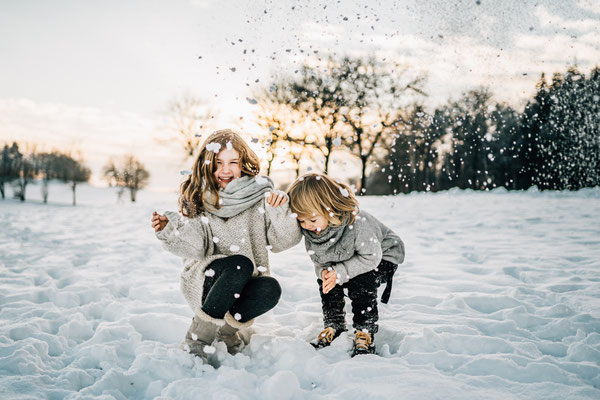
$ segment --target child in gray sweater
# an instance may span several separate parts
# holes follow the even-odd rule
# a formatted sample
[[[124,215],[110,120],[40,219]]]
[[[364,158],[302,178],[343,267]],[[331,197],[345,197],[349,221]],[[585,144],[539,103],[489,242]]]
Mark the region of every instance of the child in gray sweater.
[[[259,176],[260,160],[240,135],[230,130],[213,132],[204,142],[195,161],[192,174],[181,184],[180,212],[153,213],[152,226],[166,250],[183,258],[184,268],[181,274],[181,291],[195,314],[183,343],[183,348],[216,366],[213,344],[214,340],[224,342],[231,355],[239,352],[248,339],[254,319],[273,308],[281,296],[280,284],[270,274],[268,251],[279,252],[295,245],[301,240],[300,229],[292,218],[286,194],[273,190],[273,183],[268,177]]]
[[[377,287],[386,281],[387,285],[382,297],[382,302],[387,303],[390,294],[393,275],[398,265],[403,262],[405,253],[403,241],[390,229],[365,211],[359,211],[358,202],[348,185],[337,182],[325,175],[309,174],[297,179],[289,188],[290,208],[296,214],[304,235],[306,249],[314,264],[320,291],[324,321],[324,328],[313,345],[318,348],[328,346],[337,336],[346,331],[344,289],[348,289],[348,296],[351,302],[355,335],[352,356],[359,354],[375,353],[374,336],[378,329]]]

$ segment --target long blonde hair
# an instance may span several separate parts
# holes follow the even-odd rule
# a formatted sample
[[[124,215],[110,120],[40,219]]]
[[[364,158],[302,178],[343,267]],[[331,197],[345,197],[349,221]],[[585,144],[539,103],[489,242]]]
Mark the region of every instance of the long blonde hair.
[[[359,204],[351,188],[347,185],[343,183],[335,181],[326,175],[316,174],[313,173],[302,176],[292,183],[287,192],[290,199],[290,209],[299,216],[309,218],[315,215],[322,215],[332,226],[338,226],[348,218],[348,224],[354,223],[356,216],[359,212]]]
[[[214,174],[217,168],[216,161],[216,152],[211,150],[207,150],[207,145],[215,143],[221,145],[220,149],[226,149],[229,145],[240,154],[240,166],[242,171],[242,175],[255,176],[260,172],[260,161],[258,157],[241,136],[232,130],[226,129],[213,132],[203,143],[199,153],[195,161],[191,175],[181,184],[180,189],[179,207],[182,214],[187,217],[193,217],[202,212],[205,208],[205,197],[208,190],[214,195],[214,208],[220,208],[219,201],[219,186]]]

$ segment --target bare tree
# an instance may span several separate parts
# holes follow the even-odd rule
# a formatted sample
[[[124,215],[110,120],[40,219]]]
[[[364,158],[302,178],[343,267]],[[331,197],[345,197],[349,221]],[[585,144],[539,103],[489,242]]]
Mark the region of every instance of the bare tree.
[[[37,163],[36,162],[36,146],[29,146],[25,153],[17,153],[15,158],[16,178],[12,183],[13,187],[14,196],[20,199],[21,201],[25,201],[26,195],[26,189],[29,184],[33,182],[38,173]]]
[[[83,164],[82,160],[76,161],[69,173],[68,180],[71,186],[72,194],[73,206],[77,205],[76,204],[76,188],[79,183],[84,183],[89,181],[91,174],[90,169]]]
[[[69,154],[60,154],[56,161],[57,167],[57,178],[70,185],[72,192],[72,203],[74,207],[76,204],[76,189],[78,184],[89,181],[91,173],[90,169],[84,165],[81,155],[78,155],[76,160]]]
[[[273,161],[277,155],[283,152],[285,156],[292,159],[296,167],[296,174],[299,175],[300,161],[307,152],[307,147],[311,147],[316,148],[314,141],[317,135],[311,135],[311,129],[307,127],[307,120],[300,112],[289,106],[281,96],[282,88],[272,87],[268,90],[263,90],[256,93],[260,105],[256,115],[257,122],[264,130],[269,132],[264,144],[267,154],[267,175],[270,175]]]
[[[174,98],[168,103],[167,110],[169,128],[176,139],[182,146],[186,159],[192,158],[202,141],[201,132],[208,128],[216,114],[208,107],[204,101],[188,93],[180,97]]]
[[[130,198],[132,202],[136,201],[137,192],[147,186],[149,180],[150,174],[145,168],[143,164],[132,155],[126,155],[116,162],[112,158],[104,168],[104,175],[110,186],[116,186],[120,188],[119,193],[119,198],[125,188],[129,189],[130,193]]]
[[[108,162],[103,169],[103,175],[105,179],[108,183],[109,187],[117,187],[118,189],[117,194],[119,202],[120,201],[124,192],[125,188],[125,183],[124,178],[119,167],[117,167],[117,163],[115,159],[111,157]]]
[[[149,180],[150,174],[140,162],[132,156],[127,156],[126,160],[125,169],[125,176],[126,186],[130,191],[130,197],[132,202],[136,202],[136,196],[137,192],[147,186]]]
[[[333,70],[333,78],[343,80],[341,95],[345,100],[341,112],[345,135],[345,142],[351,152],[360,159],[362,164],[360,185],[362,194],[366,191],[366,170],[368,162],[380,146],[386,142],[391,142],[398,124],[402,124],[405,120],[404,116],[415,95],[426,95],[421,88],[425,78],[421,75],[412,75],[408,67],[391,61],[381,62],[372,57],[365,59],[344,57]]]
[[[392,62],[381,62],[372,57],[366,59],[346,57],[339,59],[331,57],[321,64],[313,65],[305,64],[300,70],[298,79],[277,78],[270,88],[269,100],[290,106],[315,124],[318,133],[314,141],[308,140],[306,142],[315,146],[325,157],[325,174],[328,170],[331,154],[334,149],[345,149],[361,160],[361,189],[365,189],[367,164],[379,147],[392,141],[392,137],[397,130],[397,125],[402,123],[406,109],[414,100],[413,95],[424,95],[421,87],[424,80],[423,76],[411,74],[408,67]]]
[[[41,179],[42,183],[41,190],[43,202],[47,204],[49,193],[49,181],[58,178],[59,165],[60,159],[62,155],[55,151],[51,152],[38,153],[34,160],[36,161],[38,173],[37,177]]]
[[[342,115],[338,112],[343,104],[344,99],[338,96],[341,89],[339,85],[340,81],[332,80],[326,75],[327,67],[312,67],[305,65],[299,70],[300,78],[296,80],[284,77],[279,77],[267,88],[263,88],[256,96],[259,101],[285,105],[296,113],[305,122],[309,120],[312,124],[310,131],[306,132],[303,138],[294,142],[313,147],[323,155],[324,160],[324,170],[327,174],[330,158],[334,147],[342,145],[338,128]]]

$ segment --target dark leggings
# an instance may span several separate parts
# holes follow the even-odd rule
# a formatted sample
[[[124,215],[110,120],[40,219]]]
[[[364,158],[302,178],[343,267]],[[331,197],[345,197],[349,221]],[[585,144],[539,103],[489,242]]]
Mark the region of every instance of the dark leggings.
[[[205,270],[212,269],[215,273],[212,277],[206,276],[203,289],[203,300],[202,311],[214,318],[222,319],[228,310],[235,319],[237,313],[241,316],[239,322],[246,322],[272,309],[278,302],[281,295],[281,287],[275,278],[264,276],[252,276],[254,269],[252,261],[243,255],[234,255],[213,261]]]

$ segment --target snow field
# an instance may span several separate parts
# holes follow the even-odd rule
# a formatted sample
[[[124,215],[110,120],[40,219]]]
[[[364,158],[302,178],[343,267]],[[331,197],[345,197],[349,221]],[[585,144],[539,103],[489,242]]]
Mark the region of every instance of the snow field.
[[[277,308],[258,318],[251,344],[235,358],[227,354],[223,343],[216,346],[222,366],[216,370],[178,348],[193,315],[179,291],[180,259],[163,251],[150,226],[151,212],[175,208],[176,195],[141,192],[138,204],[117,204],[114,192],[83,186],[78,191],[78,207],[69,206],[70,192],[55,185],[50,190],[50,204],[44,205],[35,199],[35,187],[30,191],[32,200],[22,204],[11,199],[0,203],[0,280],[0,398],[66,398],[141,399],[145,398],[294,399],[342,398],[347,399],[592,399],[600,397],[600,190],[561,193],[456,191],[361,199],[361,206],[395,230],[405,242],[408,257],[396,274],[390,304],[379,304],[380,328],[376,340],[379,355],[350,358],[351,335],[341,335],[332,346],[317,352],[308,344],[322,329],[320,302],[314,273],[302,244],[271,257],[271,269],[284,290]],[[346,321],[351,329],[350,304]]]

